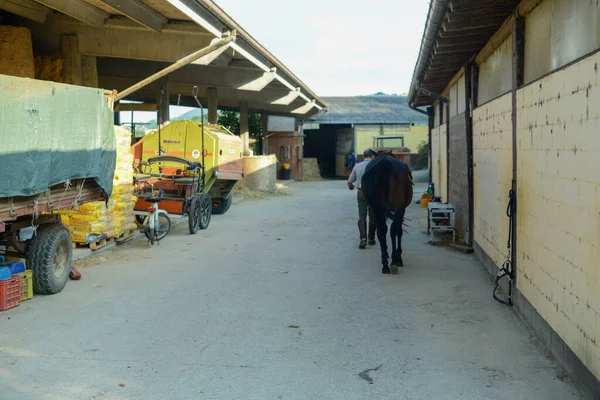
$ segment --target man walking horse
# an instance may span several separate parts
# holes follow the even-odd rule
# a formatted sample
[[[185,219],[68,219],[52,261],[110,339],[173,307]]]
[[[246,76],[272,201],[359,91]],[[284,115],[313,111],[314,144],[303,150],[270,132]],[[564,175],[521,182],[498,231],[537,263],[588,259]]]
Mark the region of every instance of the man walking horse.
[[[411,203],[413,195],[413,187],[414,183],[410,168],[403,162],[392,157],[392,151],[380,151],[375,154],[375,158],[370,162],[362,175],[361,185],[363,194],[369,208],[370,217],[373,216],[375,221],[378,239],[381,251],[382,274],[398,274],[398,267],[403,267],[402,252],[402,241],[404,218],[406,209]],[[392,219],[390,233],[392,246],[391,259],[391,266],[388,262],[387,231],[387,219]]]
[[[363,249],[367,247],[367,242],[370,246],[375,244],[375,233],[376,231],[374,218],[369,209],[368,238],[368,242],[366,233],[367,225],[368,206],[362,189],[362,178],[369,163],[373,158],[374,154],[369,148],[363,152],[364,157],[363,161],[354,166],[347,182],[349,190],[353,190],[356,183],[357,188],[358,218],[358,224],[360,239],[359,249]]]

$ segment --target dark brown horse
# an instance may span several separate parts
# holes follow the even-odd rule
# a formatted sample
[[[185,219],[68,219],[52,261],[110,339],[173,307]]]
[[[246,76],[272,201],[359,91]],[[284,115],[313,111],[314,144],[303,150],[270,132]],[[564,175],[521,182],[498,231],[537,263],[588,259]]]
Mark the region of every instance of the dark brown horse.
[[[413,182],[410,168],[403,162],[391,157],[391,151],[374,152],[376,158],[369,162],[362,179],[362,189],[370,210],[371,216],[375,218],[377,235],[381,250],[382,266],[382,274],[398,274],[398,268],[403,266],[401,241],[403,233],[403,225],[406,208],[410,205],[413,195]],[[390,233],[392,243],[391,270],[388,265],[387,228],[387,218],[392,219]]]

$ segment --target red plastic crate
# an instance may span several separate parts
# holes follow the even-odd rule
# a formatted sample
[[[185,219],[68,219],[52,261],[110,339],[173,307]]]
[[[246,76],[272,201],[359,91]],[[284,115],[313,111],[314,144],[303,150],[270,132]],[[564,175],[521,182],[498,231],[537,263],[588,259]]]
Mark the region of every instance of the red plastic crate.
[[[0,281],[0,311],[3,311],[21,305],[21,277],[17,275],[8,280],[4,280]]]

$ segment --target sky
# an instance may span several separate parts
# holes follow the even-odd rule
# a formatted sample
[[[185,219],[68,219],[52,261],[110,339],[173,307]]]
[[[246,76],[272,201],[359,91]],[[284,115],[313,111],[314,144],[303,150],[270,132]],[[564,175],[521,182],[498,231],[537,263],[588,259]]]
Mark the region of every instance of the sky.
[[[217,4],[319,96],[346,96],[365,95],[381,92],[389,94],[400,94],[408,92],[421,41],[430,0],[214,0]],[[156,113],[136,112],[134,119],[139,122],[146,122],[156,118]],[[186,112],[190,108],[171,106],[171,116],[177,116]],[[130,122],[132,113],[121,112],[122,122]]]
[[[378,92],[402,94],[408,91],[420,45],[430,0],[214,0],[217,4],[319,96],[348,96],[372,94]]]

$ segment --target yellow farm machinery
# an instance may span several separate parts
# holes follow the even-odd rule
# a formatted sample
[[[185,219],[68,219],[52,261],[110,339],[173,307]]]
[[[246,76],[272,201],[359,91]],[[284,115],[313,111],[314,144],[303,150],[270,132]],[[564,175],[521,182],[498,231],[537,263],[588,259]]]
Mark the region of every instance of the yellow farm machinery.
[[[243,178],[242,154],[243,150],[242,140],[221,125],[209,124],[191,120],[176,120],[144,137],[132,147],[136,168],[134,179],[134,192],[138,199],[135,206],[135,211],[138,221],[152,209],[152,200],[156,200],[156,192],[161,191],[160,208],[171,214],[187,215],[189,220],[189,230],[193,235],[199,229],[207,228],[212,214],[223,214],[230,208],[232,200],[231,192],[237,181]]]

